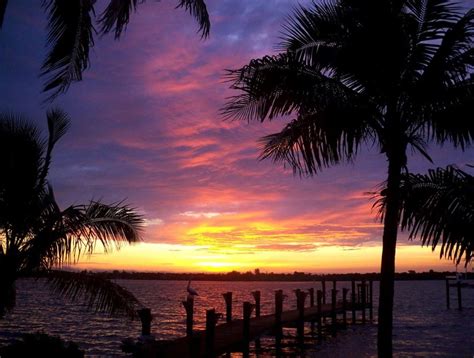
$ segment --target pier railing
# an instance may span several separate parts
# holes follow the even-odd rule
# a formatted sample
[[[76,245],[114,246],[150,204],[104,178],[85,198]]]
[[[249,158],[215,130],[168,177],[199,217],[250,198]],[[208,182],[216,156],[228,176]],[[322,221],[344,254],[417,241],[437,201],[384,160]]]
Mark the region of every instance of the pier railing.
[[[243,303],[243,314],[241,319],[233,317],[233,297],[232,292],[223,292],[223,298],[225,302],[225,315],[217,313],[214,308],[206,310],[206,322],[204,330],[195,330],[193,326],[194,320],[194,296],[190,295],[182,303],[185,310],[186,318],[185,336],[177,339],[166,341],[156,341],[152,339],[144,339],[142,343],[135,348],[140,350],[141,356],[150,357],[213,357],[219,354],[235,350],[243,352],[244,356],[248,355],[250,342],[264,335],[274,336],[277,351],[283,335],[283,327],[289,327],[296,328],[296,339],[302,342],[306,336],[305,323],[310,323],[308,333],[322,341],[325,333],[335,335],[338,329],[344,329],[349,323],[354,324],[358,322],[365,323],[373,320],[373,281],[351,281],[351,289],[345,288],[341,291],[337,289],[337,283],[334,279],[328,296],[326,290],[326,281],[321,281],[321,289],[316,290],[312,288],[305,290],[298,289],[294,291],[294,298],[284,296],[282,290],[274,291],[274,313],[261,315],[261,291],[252,291],[253,302],[247,301]],[[142,335],[150,336],[150,314],[149,310],[140,315],[142,319]],[[296,309],[283,311],[283,303],[286,298],[296,300]],[[226,323],[217,324],[221,317]]]

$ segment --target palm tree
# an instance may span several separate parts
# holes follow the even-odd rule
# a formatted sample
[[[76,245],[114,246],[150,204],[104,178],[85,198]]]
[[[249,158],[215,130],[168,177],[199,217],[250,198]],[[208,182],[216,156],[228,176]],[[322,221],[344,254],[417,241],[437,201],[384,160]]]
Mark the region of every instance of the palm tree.
[[[285,25],[278,54],[253,60],[243,68],[228,71],[228,80],[239,93],[229,99],[222,111],[225,118],[266,121],[290,116],[294,118],[279,132],[262,138],[262,157],[289,164],[296,173],[314,175],[324,168],[343,162],[354,161],[362,145],[374,147],[386,157],[388,165],[385,213],[383,229],[378,334],[378,357],[391,357],[395,258],[399,219],[401,174],[407,163],[407,148],[411,148],[428,158],[425,145],[431,141],[438,143],[449,141],[463,150],[474,139],[474,125],[471,119],[474,114],[473,83],[470,74],[474,65],[474,11],[462,12],[455,3],[445,0],[328,0],[306,8],[298,7]]]
[[[47,179],[54,147],[57,142],[66,132],[69,126],[69,119],[65,113],[58,109],[48,111],[47,118],[49,135],[47,139],[42,138],[40,131],[26,119],[10,114],[0,114],[0,165],[2,169],[0,182],[0,313],[13,308],[15,304],[15,281],[22,276],[45,275],[56,291],[71,298],[86,298],[89,306],[112,313],[124,313],[134,317],[138,300],[130,293],[111,281],[102,281],[93,275],[82,273],[64,272],[53,270],[67,264],[75,263],[84,255],[92,253],[97,246],[102,246],[106,252],[119,247],[124,243],[133,243],[139,241],[143,219],[134,209],[121,203],[109,205],[96,201],[83,205],[72,205],[62,211],[59,207]]]
[[[403,178],[401,188],[401,229],[409,231],[409,239],[419,238],[424,246],[431,246],[433,252],[440,244],[440,258],[444,257],[453,260],[458,264],[464,259],[466,265],[474,258],[474,239],[472,235],[474,227],[474,177],[454,166],[447,167],[429,170],[427,174],[406,174]],[[384,196],[379,203],[383,205]]]
[[[48,15],[48,27],[49,31],[47,40],[50,50],[42,65],[41,76],[47,77],[42,91],[50,94],[46,101],[52,101],[60,94],[67,91],[72,82],[82,80],[82,74],[89,66],[89,50],[94,44],[94,37],[97,33],[100,36],[113,32],[117,41],[126,29],[129,22],[131,13],[136,11],[138,6],[146,0],[110,0],[104,11],[96,18],[95,6],[96,0],[43,0],[42,5]],[[202,38],[208,37],[210,29],[209,15],[204,0],[178,0],[177,8],[182,8],[194,17],[199,25],[199,31]],[[1,29],[7,7],[8,0],[0,0],[0,27]],[[96,20],[99,31],[95,30],[94,24]]]

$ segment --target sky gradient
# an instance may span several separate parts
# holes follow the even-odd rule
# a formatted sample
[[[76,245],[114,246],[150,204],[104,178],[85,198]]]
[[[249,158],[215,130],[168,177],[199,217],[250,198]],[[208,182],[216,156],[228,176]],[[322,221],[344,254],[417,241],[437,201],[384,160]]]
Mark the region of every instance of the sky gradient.
[[[45,52],[46,18],[39,5],[28,0],[9,2],[4,26],[0,33],[0,109],[23,113],[45,128],[45,109],[57,105],[70,114],[73,126],[56,148],[50,180],[61,206],[86,202],[91,198],[113,203],[124,199],[146,216],[145,242],[109,255],[95,254],[81,262],[80,268],[162,271],[220,271],[239,270],[329,272],[378,271],[381,249],[381,226],[376,220],[369,194],[386,176],[386,162],[375,148],[364,148],[354,163],[331,168],[312,178],[296,178],[291,171],[268,161],[258,161],[258,138],[279,130],[286,121],[281,119],[267,124],[224,121],[218,112],[227,97],[234,94],[223,80],[224,69],[240,67],[253,58],[274,53],[282,25],[298,1],[270,0],[207,0],[212,22],[210,39],[200,41],[195,20],[182,11],[174,9],[175,1],[147,1],[133,16],[126,33],[118,43],[110,37],[98,39],[91,53],[91,68],[85,72],[83,81],[72,85],[66,95],[61,96],[51,105],[44,105],[38,75]],[[453,264],[415,242],[409,243],[403,233],[399,239],[397,270],[453,269]],[[447,146],[442,148],[431,146],[430,151],[437,166],[472,163],[473,149],[460,153]],[[416,155],[409,158],[409,169],[415,172],[434,166]]]

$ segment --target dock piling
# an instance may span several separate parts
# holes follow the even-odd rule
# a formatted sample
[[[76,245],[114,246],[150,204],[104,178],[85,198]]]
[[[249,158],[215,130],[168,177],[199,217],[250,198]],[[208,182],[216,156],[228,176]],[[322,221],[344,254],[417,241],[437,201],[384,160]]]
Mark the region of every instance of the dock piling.
[[[298,289],[295,293],[296,293],[297,297],[297,309],[299,313],[299,315],[297,325],[298,337],[301,337],[300,338],[304,336],[304,309],[306,294],[307,293]]]
[[[349,290],[347,288],[343,288],[342,294],[343,298],[343,324],[345,328],[347,325],[347,295]]]
[[[322,338],[322,299],[323,295],[321,290],[317,290],[317,321],[318,337],[320,341]]]
[[[352,324],[355,324],[356,320],[356,284],[354,279],[352,279],[351,284],[351,296],[352,320]]]
[[[257,291],[253,291],[252,294],[255,301],[255,317],[260,317],[261,296],[261,293],[258,289]]]
[[[214,353],[215,349],[214,350],[215,340],[215,328],[217,321],[217,315],[215,309],[210,309],[212,310],[206,310],[206,321],[205,342],[206,346],[205,344],[206,357],[214,357]]]
[[[150,336],[151,334],[151,322],[153,318],[151,314],[151,310],[148,308],[143,308],[136,311],[140,319],[142,327],[142,336]]]
[[[362,316],[362,323],[365,324],[366,322],[366,296],[367,298],[366,291],[366,284],[365,280],[363,280],[360,287],[361,289],[361,296]]]
[[[457,294],[458,306],[458,310],[462,311],[462,302],[461,287],[461,283],[458,279],[456,286],[457,286]]]
[[[332,332],[334,336],[336,332],[336,325],[337,321],[336,312],[337,294],[337,290],[333,289],[331,291],[331,310],[332,328]]]
[[[322,303],[325,304],[326,304],[326,283],[324,279],[321,281],[322,287]]]
[[[253,305],[249,302],[244,302],[243,305],[243,333],[244,353],[248,351],[249,347],[250,335],[250,319],[253,308]]]
[[[275,292],[275,323],[277,330],[281,330],[281,319],[283,308],[283,292],[282,290],[278,290],[276,291]]]
[[[373,280],[370,280],[369,283],[369,317],[370,321],[373,321]]]
[[[308,292],[310,299],[310,307],[314,307],[314,288],[310,288],[309,290],[308,288]]]
[[[186,336],[188,337],[192,337],[193,333],[193,324],[194,304],[194,299],[192,295],[188,295],[186,301],[182,301],[182,303],[185,309],[186,313]]]
[[[232,292],[227,292],[223,294],[223,297],[225,301],[226,307],[226,322],[229,323],[232,321]]]

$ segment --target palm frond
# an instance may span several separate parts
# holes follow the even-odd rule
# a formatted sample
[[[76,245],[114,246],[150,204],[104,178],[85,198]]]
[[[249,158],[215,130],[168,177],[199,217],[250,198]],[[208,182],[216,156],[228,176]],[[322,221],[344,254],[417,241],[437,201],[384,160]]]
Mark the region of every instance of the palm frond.
[[[47,148],[42,171],[40,178],[40,186],[43,186],[47,176],[49,169],[51,161],[51,155],[55,145],[61,137],[65,135],[70,126],[70,119],[66,112],[58,108],[48,110],[47,114],[48,134],[49,132]]]
[[[63,211],[59,211],[51,190],[44,200],[44,207],[41,218],[41,224],[35,231],[35,239],[30,241],[27,252],[29,257],[37,259],[31,264],[47,269],[77,262],[84,255],[89,255],[93,253],[99,243],[105,252],[120,248],[124,242],[131,244],[141,240],[143,218],[132,208],[121,203],[109,205],[98,202],[92,202],[87,205],[78,205],[69,207]]]
[[[221,113],[225,118],[231,119],[248,120],[257,119],[261,121],[270,120],[276,117],[288,115],[300,111],[313,111],[320,107],[325,107],[331,98],[358,98],[362,101],[364,97],[338,81],[328,76],[303,64],[290,52],[276,56],[267,56],[260,59],[255,59],[240,69],[227,71],[227,79],[231,84],[230,88],[239,90],[241,94],[228,98],[227,104],[222,108]]]
[[[374,116],[367,107],[358,107],[356,102],[348,103],[333,97],[329,99],[327,105],[312,113],[300,114],[297,119],[290,122],[281,132],[264,137],[260,141],[263,145],[261,159],[271,158],[276,162],[288,163],[297,174],[315,174],[323,168],[343,162],[353,160],[357,154],[361,144],[375,137],[367,124]]]
[[[277,47],[283,51],[292,52],[302,63],[315,68],[323,69],[327,66],[332,66],[340,48],[343,44],[348,34],[342,25],[344,23],[346,8],[339,6],[335,1],[327,1],[316,4],[311,8],[306,8],[301,5],[295,9],[292,15],[287,20],[283,27],[282,43]]]
[[[138,318],[136,311],[141,305],[139,301],[132,293],[116,283],[93,274],[62,271],[49,271],[46,276],[51,287],[54,292],[75,302],[82,301],[90,308],[98,312],[105,312],[112,315],[125,315],[132,319]]]
[[[203,39],[209,36],[211,23],[210,25],[209,15],[206,4],[204,0],[180,0],[176,8],[183,8],[191,15],[196,19],[199,25],[199,29],[198,32],[200,32]]]
[[[125,31],[130,20],[131,13],[136,11],[139,3],[145,2],[145,0],[110,0],[109,4],[99,17],[100,31],[101,34],[106,34],[113,31],[115,39],[119,39],[124,31]],[[199,27],[199,31],[202,37],[209,37],[210,23],[209,16],[205,2],[202,0],[180,0],[176,8],[183,8],[193,16],[198,21]]]
[[[471,70],[474,68],[474,52],[473,48],[474,26],[474,10],[470,10],[456,22],[452,23],[446,30],[443,35],[442,39],[436,50],[429,64],[424,70],[419,82],[419,85],[424,87],[416,89],[424,92],[418,93],[418,97],[430,99],[432,95],[437,93],[438,90],[454,86],[470,77]]]
[[[98,21],[101,27],[99,31],[103,34],[106,34],[112,31],[114,32],[115,39],[119,39],[122,33],[126,28],[130,20],[130,14],[135,11],[139,0],[110,0],[109,4],[100,16]]]
[[[474,177],[463,171],[453,166],[429,170],[427,174],[406,174],[403,179],[401,189],[402,198],[401,203],[400,219],[401,229],[408,231],[410,239],[419,239],[424,246],[431,246],[433,252],[439,245],[440,249],[440,257],[451,259],[458,263],[464,259],[466,264],[473,258],[474,250],[474,241],[472,234],[474,227]],[[385,198],[383,189],[376,204],[382,214],[384,212]]]
[[[143,217],[136,213],[135,209],[129,206],[119,203],[108,205],[93,200],[89,205],[79,207],[83,212],[86,218],[85,223],[86,228],[83,234],[87,232],[102,243],[104,249],[107,249],[120,246],[122,242],[133,243],[141,241],[141,235],[143,227]]]
[[[47,42],[51,45],[51,49],[46,58],[42,66],[41,76],[48,76],[42,91],[51,93],[46,101],[51,101],[59,95],[67,90],[72,82],[81,80],[83,71],[89,66],[89,50],[94,45],[93,36],[94,29],[91,17],[95,11],[93,7],[95,0],[44,0],[43,5],[48,13],[48,28],[49,30]]]
[[[7,6],[8,4],[8,0],[0,0],[0,29],[2,28],[6,11]]]

